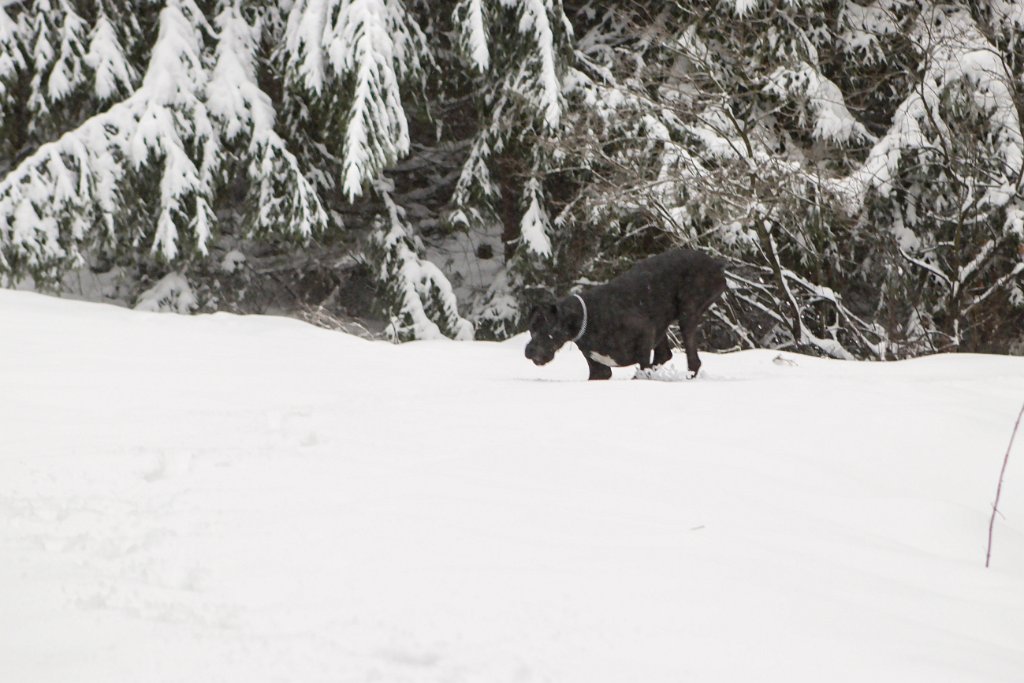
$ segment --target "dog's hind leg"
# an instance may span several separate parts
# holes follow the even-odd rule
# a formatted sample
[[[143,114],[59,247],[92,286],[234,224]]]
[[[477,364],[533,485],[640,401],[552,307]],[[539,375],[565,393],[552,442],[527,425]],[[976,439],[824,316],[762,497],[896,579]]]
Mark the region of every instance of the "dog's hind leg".
[[[687,358],[687,366],[691,377],[696,377],[699,371],[701,364],[698,354],[696,340],[699,321],[699,317],[695,316],[681,316],[679,320],[680,329],[682,334],[685,351]]]
[[[696,377],[701,366],[701,362],[698,356],[696,339],[698,329],[701,319],[706,312],[727,289],[727,284],[724,276],[719,272],[713,282],[708,296],[696,306],[683,302],[681,306],[682,312],[678,320],[686,352],[688,369],[691,377]]]
[[[690,310],[684,309],[678,320],[687,358],[687,364],[690,377],[696,377],[701,366],[701,362],[698,355],[697,342],[697,333],[702,316],[720,294],[716,292],[714,296],[707,299],[697,307],[686,307]]]

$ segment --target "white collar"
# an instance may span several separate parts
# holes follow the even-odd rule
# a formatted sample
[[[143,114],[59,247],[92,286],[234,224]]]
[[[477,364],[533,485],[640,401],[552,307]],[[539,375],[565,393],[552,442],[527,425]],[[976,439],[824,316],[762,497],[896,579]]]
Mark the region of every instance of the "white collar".
[[[578,333],[572,340],[574,343],[579,341],[585,334],[587,330],[588,316],[587,307],[582,297],[578,294],[572,294],[579,301],[582,308],[582,322]]]

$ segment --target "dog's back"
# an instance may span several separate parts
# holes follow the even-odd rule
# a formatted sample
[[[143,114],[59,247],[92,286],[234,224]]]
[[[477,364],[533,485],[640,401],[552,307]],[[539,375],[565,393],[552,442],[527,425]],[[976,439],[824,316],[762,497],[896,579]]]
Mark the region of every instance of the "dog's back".
[[[724,292],[726,288],[723,264],[705,253],[691,249],[677,248],[644,259],[625,272],[617,276],[607,283],[608,293],[618,297],[636,299],[646,308],[646,302],[673,302],[675,310],[662,312],[669,318],[677,318],[684,313],[696,314],[701,312]]]

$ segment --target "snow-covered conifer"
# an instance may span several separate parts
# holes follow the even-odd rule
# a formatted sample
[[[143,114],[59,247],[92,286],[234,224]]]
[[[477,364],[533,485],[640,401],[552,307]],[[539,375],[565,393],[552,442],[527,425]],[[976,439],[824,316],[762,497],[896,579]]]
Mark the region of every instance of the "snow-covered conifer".
[[[124,45],[137,43],[138,20],[130,14],[114,22],[117,2],[98,2],[92,29],[72,19],[61,20],[87,41],[65,41],[69,47],[54,49],[40,39],[52,33],[47,18],[25,9],[16,19],[3,14],[4,39],[18,47],[28,34],[37,38],[35,63],[12,51],[5,63],[42,64],[32,72],[35,135],[44,135],[43,121],[60,123],[49,113],[73,91],[101,105],[113,104],[53,140],[42,143],[0,179],[0,266],[13,278],[31,274],[40,282],[56,283],[66,269],[89,260],[89,253],[116,261],[133,252],[149,253],[152,260],[170,262],[205,254],[215,233],[214,203],[220,185],[244,177],[249,199],[243,213],[250,217],[248,235],[294,235],[304,239],[324,228],[328,218],[301,162],[276,131],[273,102],[257,83],[257,55],[261,13],[250,8],[252,21],[243,18],[241,2],[219,2],[212,20],[191,0],[165,0],[146,21],[155,20],[155,41],[147,54],[141,81]]]
[[[732,286],[704,330],[720,346],[788,346],[839,357],[897,357],[938,349],[1006,349],[1024,344],[1024,136],[1024,12],[1010,0],[938,3],[933,0],[748,0],[608,3],[589,0],[165,0],[0,0],[0,272],[8,283],[29,275],[52,284],[77,265],[131,272],[135,294],[168,273],[191,279],[192,304],[207,306],[243,280],[268,294],[252,311],[283,295],[384,311],[393,337],[463,336],[505,337],[519,330],[521,311],[536,286],[559,289],[604,280],[643,256],[679,243],[702,248],[727,261]],[[228,278],[219,266],[223,252],[243,254],[246,268]],[[365,278],[376,278],[378,297],[367,302]]]
[[[983,312],[996,298],[1005,297],[1024,268],[1016,253],[1023,240],[1024,139],[1020,106],[1024,97],[1008,63],[967,10],[926,5],[909,35],[924,68],[919,80],[898,105],[888,131],[873,145],[863,165],[845,181],[877,222],[890,227],[882,232],[896,260],[889,271],[886,287],[904,301],[902,333],[915,351],[958,349],[966,339],[979,336],[975,329],[985,324]],[[902,272],[912,273],[910,288]]]
[[[458,4],[454,18],[463,22],[461,37],[463,48],[474,69],[484,72],[492,62],[497,65],[488,76],[482,94],[485,122],[473,145],[460,177],[453,199],[460,218],[484,216],[483,209],[500,194],[487,169],[495,155],[501,155],[510,142],[524,140],[527,133],[552,134],[559,129],[564,105],[562,75],[565,70],[572,28],[558,0],[500,1],[492,11],[497,15],[490,20],[514,25],[514,31],[505,31],[490,48],[484,11],[479,2],[467,0]]]
[[[27,32],[25,36],[31,70],[30,93],[27,104],[29,113],[29,132],[35,139],[45,139],[68,123],[76,124],[77,112],[66,110],[75,108],[73,102],[81,94],[87,81],[85,57],[88,47],[88,24],[78,13],[74,3],[64,0],[35,0],[26,16]]]
[[[125,39],[128,34],[138,36],[141,32],[137,19],[132,12],[123,12],[115,18],[111,18],[111,12],[116,11],[116,7],[106,7],[103,3],[99,3],[96,19],[89,36],[88,48],[83,60],[92,72],[93,96],[100,102],[104,103],[125,97],[131,93],[138,84],[139,75],[137,70],[126,53]]]
[[[480,328],[485,336],[500,336],[515,328],[519,316],[515,293],[503,288],[525,284],[521,270],[541,272],[532,261],[547,259],[550,263],[557,257],[550,235],[552,228],[544,198],[544,173],[537,170],[554,164],[542,158],[551,150],[546,140],[558,134],[562,127],[565,103],[563,78],[569,67],[573,29],[559,0],[529,0],[523,3],[504,0],[491,4],[466,0],[457,4],[454,18],[459,23],[461,53],[481,84],[478,94],[483,123],[472,141],[452,196],[451,224],[486,236],[495,231],[513,250],[504,272],[474,304],[473,317],[482,323]],[[511,317],[503,320],[494,317],[498,312]]]
[[[541,257],[550,257],[552,253],[552,247],[549,235],[551,231],[551,223],[544,206],[544,197],[540,181],[536,177],[528,179],[524,193],[524,198],[527,204],[527,208],[521,220],[520,232],[524,248],[528,251]]]
[[[12,129],[18,123],[12,120],[21,104],[18,100],[18,79],[20,74],[26,70],[26,63],[23,50],[24,22],[19,21],[9,13],[6,7],[0,2],[0,160],[11,154],[17,137]],[[5,164],[0,161],[0,170],[5,169]]]
[[[409,151],[408,123],[402,102],[401,82],[421,74],[426,38],[400,0],[298,0],[289,13],[285,39],[288,69],[287,82],[291,88],[304,90],[329,111],[328,119],[339,133],[337,146],[342,165],[341,189],[350,200],[361,195],[365,186],[379,176],[380,172]]]
[[[393,184],[386,178],[379,181],[376,189],[384,204],[384,212],[378,219],[378,224],[373,239],[379,265],[378,278],[384,290],[383,303],[390,319],[386,332],[394,341],[448,337],[464,341],[473,337],[473,325],[459,315],[455,295],[448,280],[437,266],[421,256],[422,247],[406,221],[404,210],[392,200]]]
[[[480,73],[486,73],[490,67],[490,53],[486,14],[484,0],[458,0],[453,15],[453,21],[459,33],[460,48],[469,59],[473,69]]]
[[[0,182],[0,241],[3,245],[8,269],[30,273],[38,279],[55,280],[69,263],[81,263],[86,241],[106,250],[147,248],[161,259],[172,260],[181,253],[182,242],[201,253],[206,250],[214,217],[210,203],[220,157],[218,140],[202,98],[207,79],[202,56],[202,31],[210,30],[203,15],[192,0],[168,0],[160,13],[158,34],[141,87],[127,99],[86,120],[82,125],[43,145],[13,168]]]
[[[327,216],[315,187],[306,179],[301,163],[274,128],[276,114],[270,97],[257,83],[257,51],[261,16],[252,24],[242,15],[241,0],[221,0],[215,21],[218,37],[215,63],[208,88],[207,105],[212,116],[219,123],[225,143],[239,147],[239,160],[250,181],[249,213],[253,215],[252,230],[268,234],[293,234],[305,239],[327,228]],[[226,163],[228,170],[236,164]]]

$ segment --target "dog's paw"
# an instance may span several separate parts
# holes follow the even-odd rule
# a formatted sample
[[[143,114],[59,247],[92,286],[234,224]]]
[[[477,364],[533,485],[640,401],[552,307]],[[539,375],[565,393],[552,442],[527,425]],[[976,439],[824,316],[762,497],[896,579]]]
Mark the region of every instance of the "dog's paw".
[[[693,377],[688,373],[684,372],[671,365],[662,365],[644,369],[638,368],[633,379],[640,379],[669,382],[681,381]]]

